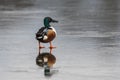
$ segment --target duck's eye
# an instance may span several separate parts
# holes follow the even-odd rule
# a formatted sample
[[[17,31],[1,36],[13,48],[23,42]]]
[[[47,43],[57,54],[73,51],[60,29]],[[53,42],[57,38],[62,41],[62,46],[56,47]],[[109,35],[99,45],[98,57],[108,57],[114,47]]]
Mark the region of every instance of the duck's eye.
[[[52,19],[50,18],[47,19],[49,20],[47,21],[52,22]]]

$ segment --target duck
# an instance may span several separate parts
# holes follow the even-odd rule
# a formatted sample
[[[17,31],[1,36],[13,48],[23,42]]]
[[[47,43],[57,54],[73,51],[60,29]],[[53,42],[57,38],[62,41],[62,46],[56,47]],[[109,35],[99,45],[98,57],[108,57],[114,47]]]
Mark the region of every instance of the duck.
[[[39,44],[39,48],[46,48],[40,44],[43,43],[49,43],[50,45],[49,49],[50,47],[50,49],[53,48],[57,48],[53,46],[52,43],[52,42],[55,38],[57,33],[56,32],[55,28],[49,24],[52,23],[58,23],[58,21],[53,19],[50,17],[45,17],[43,21],[44,25],[44,27],[41,27],[36,34],[36,39],[37,39]]]

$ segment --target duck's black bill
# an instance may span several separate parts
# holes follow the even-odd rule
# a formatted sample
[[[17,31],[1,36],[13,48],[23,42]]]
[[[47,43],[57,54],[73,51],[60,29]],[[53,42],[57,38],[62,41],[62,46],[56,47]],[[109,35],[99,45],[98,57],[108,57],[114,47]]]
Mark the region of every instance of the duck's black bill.
[[[52,20],[53,23],[58,23],[58,21],[56,20]]]

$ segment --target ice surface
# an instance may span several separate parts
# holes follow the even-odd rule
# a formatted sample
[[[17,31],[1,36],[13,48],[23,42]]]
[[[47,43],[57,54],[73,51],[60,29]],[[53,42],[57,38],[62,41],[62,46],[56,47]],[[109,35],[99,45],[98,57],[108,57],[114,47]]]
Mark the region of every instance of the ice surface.
[[[119,23],[120,19],[119,0],[108,0],[110,1],[98,0],[54,0],[50,2],[49,0],[32,0],[24,2],[23,0],[17,3],[13,1],[14,2],[8,3],[3,1],[3,3],[0,7],[0,64],[0,80],[120,80],[120,25]],[[39,28],[43,26],[43,18],[46,16],[50,16],[54,18],[60,22],[57,24],[50,24],[55,27],[58,37],[52,42],[57,48],[52,51],[53,55],[55,55],[57,59],[56,63],[53,68],[53,75],[49,77],[44,77],[44,69],[36,65],[35,60],[38,55],[38,44],[35,38],[35,34]],[[47,48],[40,50],[43,52],[49,52],[49,44],[43,44]],[[22,3],[22,5],[17,5]],[[24,5],[28,6],[22,6]]]

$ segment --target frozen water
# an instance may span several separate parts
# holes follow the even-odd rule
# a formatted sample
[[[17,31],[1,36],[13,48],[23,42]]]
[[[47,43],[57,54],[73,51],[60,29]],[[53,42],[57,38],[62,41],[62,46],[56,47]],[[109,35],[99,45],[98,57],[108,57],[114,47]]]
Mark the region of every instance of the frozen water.
[[[47,0],[29,0],[27,1],[23,0],[17,1],[19,0],[11,0],[11,3],[7,0],[1,0],[0,3],[0,76],[0,80],[120,80],[120,23],[120,12],[119,7],[120,9],[120,0],[107,0],[109,1],[101,0],[51,0],[53,1]],[[35,34],[39,28],[43,26],[43,18],[46,16],[50,16],[60,22],[57,24],[52,24],[55,28],[57,32],[57,38],[53,42],[53,44],[58,47],[51,52],[55,55],[57,59],[55,66],[54,64],[55,73],[50,77],[45,77],[43,68],[38,67],[35,62],[35,60],[38,55],[38,44],[36,39],[35,41]],[[43,52],[49,52],[49,44],[44,44],[47,48],[40,50]]]

